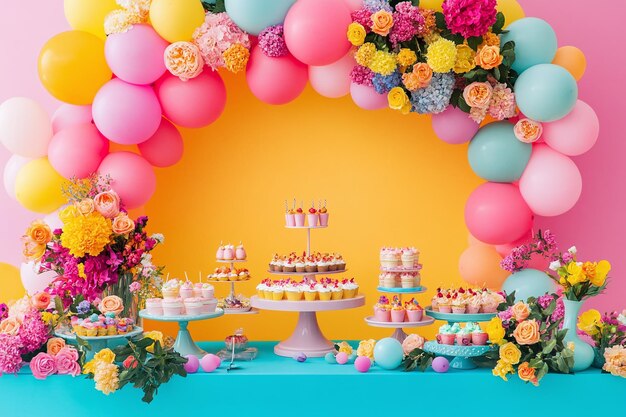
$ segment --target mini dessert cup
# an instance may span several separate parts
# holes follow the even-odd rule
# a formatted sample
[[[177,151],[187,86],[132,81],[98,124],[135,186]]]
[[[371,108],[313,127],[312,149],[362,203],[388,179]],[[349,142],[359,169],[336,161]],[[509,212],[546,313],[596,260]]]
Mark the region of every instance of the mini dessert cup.
[[[383,322],[390,322],[391,320],[391,314],[390,310],[375,308],[374,311],[374,317],[376,321]]]
[[[311,227],[316,227],[318,226],[319,216],[317,213],[308,213],[307,216],[308,226]]]
[[[258,298],[263,299],[265,298],[265,291],[262,289],[257,289],[257,294]]]
[[[272,300],[277,301],[281,301],[284,297],[284,291],[282,290],[274,290],[276,291],[272,291]]]
[[[296,269],[295,265],[291,264],[289,265],[287,265],[283,266],[282,271],[283,272],[295,272],[296,270]]]
[[[203,309],[203,300],[200,298],[191,297],[184,300],[186,315],[193,316],[197,316],[201,314]]]
[[[465,314],[466,310],[466,307],[463,305],[459,306],[453,306],[451,307],[452,313],[457,314]]]
[[[291,227],[295,226],[295,216],[296,215],[287,213],[286,215],[285,213],[286,225],[286,226]]]
[[[328,224],[329,214],[327,213],[319,213],[319,218],[320,226],[326,227]]]
[[[146,300],[146,310],[150,315],[157,316],[162,316],[163,314],[162,299],[158,298],[150,298]]]
[[[438,311],[442,313],[451,313],[452,311],[452,309],[450,305],[442,304],[438,304]]]
[[[163,314],[166,316],[178,316],[182,314],[183,310],[183,302],[181,298],[174,298],[170,299],[164,299],[162,302]]]
[[[328,272],[329,268],[329,266],[330,265],[326,264],[321,265],[321,264],[317,266],[318,273],[319,272]]]
[[[306,265],[305,267],[305,271],[308,272],[317,272],[317,265]]]
[[[350,289],[345,289],[344,287],[343,292],[343,298],[345,299],[354,298],[356,297],[358,292],[358,288]]]
[[[344,290],[342,289],[338,289],[340,290],[335,290],[331,291],[331,299],[334,300],[340,300],[342,299],[344,294]]]
[[[466,306],[466,313],[469,314],[475,314],[479,313],[480,309],[480,306],[472,305],[470,304]]]
[[[218,301],[216,298],[202,298],[202,305],[203,303],[202,312],[204,314],[206,314],[215,312],[217,307]]]
[[[433,298],[431,302],[431,310],[434,311],[439,311],[438,308],[438,303],[436,299],[437,298]]]
[[[299,227],[303,227],[305,222],[305,217],[304,213],[297,213],[294,215],[295,219],[295,226]]]
[[[305,272],[306,270],[306,269],[305,265],[302,265],[296,264],[295,269],[296,272]]]
[[[269,300],[273,300],[273,291],[269,290],[270,289],[265,289],[264,291],[263,289],[264,297],[265,299]]]
[[[488,340],[488,334],[483,332],[473,332],[471,336],[472,340],[472,344],[477,345],[486,345]]]
[[[391,313],[391,321],[394,322],[404,322],[406,313],[404,309],[398,310],[393,310],[392,308]]]
[[[303,293],[300,291],[287,291],[285,292],[286,296],[286,299],[289,301],[298,301],[302,300]]]
[[[460,333],[456,335],[456,341],[457,345],[462,346],[469,346],[472,342],[472,335],[470,334],[462,334]]]
[[[406,311],[407,317],[407,321],[412,322],[418,322],[422,321],[423,317],[423,310],[408,310]]]
[[[412,276],[410,279],[404,278],[401,279],[401,284],[402,288],[413,288],[415,285],[415,281]]]
[[[305,301],[315,301],[317,298],[317,291],[304,291],[304,297]]]
[[[346,264],[345,262],[341,262],[337,264],[338,266],[337,270],[345,270],[346,268]]]
[[[497,311],[497,305],[483,305],[482,308],[482,312],[485,313],[496,313]]]
[[[192,288],[186,288],[181,287],[180,290],[180,298],[185,299],[194,297],[194,289]]]
[[[331,262],[329,265],[329,269],[327,270],[331,271],[335,271],[338,270],[338,264],[334,262]]]
[[[174,299],[179,297],[179,289],[177,288],[163,288],[162,290],[162,294],[164,299]]]
[[[269,265],[269,271],[273,271],[271,272],[275,271],[275,266],[274,264],[270,262]]]
[[[454,345],[456,335],[454,334],[441,334],[437,335],[437,340],[440,344],[449,345]]]
[[[331,293],[331,291],[320,291],[319,293],[319,297],[320,301],[330,301],[332,296]]]

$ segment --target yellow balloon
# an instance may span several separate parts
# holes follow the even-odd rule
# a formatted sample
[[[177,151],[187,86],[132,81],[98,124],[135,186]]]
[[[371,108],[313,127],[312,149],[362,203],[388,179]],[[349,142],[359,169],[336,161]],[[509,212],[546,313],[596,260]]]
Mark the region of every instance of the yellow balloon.
[[[505,29],[509,24],[526,16],[520,4],[515,0],[497,0],[497,10],[503,13],[505,18]]]
[[[558,49],[552,62],[554,64],[564,67],[577,81],[581,79],[585,72],[587,63],[585,55],[579,48],[572,46],[563,46]]]
[[[58,173],[54,169],[49,162],[47,157],[43,157],[29,162],[18,171],[15,182],[15,192],[18,202],[27,209],[35,212],[47,214],[52,212],[62,206],[66,202],[61,189],[66,180]]]
[[[421,0],[419,4],[420,7],[428,9],[432,9],[436,11],[442,11],[442,6],[443,0]]]
[[[56,98],[67,103],[78,105],[84,105],[91,104],[98,90],[113,76],[106,62],[104,51],[104,41],[91,33],[80,31],[67,31],[59,34],[47,41],[40,52],[38,64],[38,70],[40,79],[45,88]]]
[[[2,281],[2,285],[0,285],[0,300],[3,302],[8,302],[17,300],[23,297],[26,292],[22,284],[20,274],[20,270],[16,267],[7,263],[0,262],[0,278]]]
[[[106,16],[112,11],[119,8],[115,0],[64,0],[64,11],[66,19],[73,29],[89,32],[103,39],[107,39],[104,30],[104,21]]]
[[[191,40],[195,29],[204,22],[205,14],[202,4],[199,0],[153,0],[151,4],[149,17],[154,28],[160,36],[172,43],[178,41],[187,41]]]

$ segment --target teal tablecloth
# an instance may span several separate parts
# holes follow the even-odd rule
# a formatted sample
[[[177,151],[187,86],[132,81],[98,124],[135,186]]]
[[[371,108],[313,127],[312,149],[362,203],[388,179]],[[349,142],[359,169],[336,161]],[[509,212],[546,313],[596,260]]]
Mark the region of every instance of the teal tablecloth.
[[[239,362],[241,369],[227,373],[224,366],[212,374],[198,373],[184,378],[176,377],[161,389],[152,404],[141,403],[141,391],[127,387],[107,397],[94,389],[94,382],[81,377],[53,376],[40,382],[26,372],[16,376],[7,375],[0,377],[0,417],[39,417],[43,416],[102,417],[147,416],[155,417],[200,416],[373,416],[377,415],[446,416],[580,416],[589,411],[596,416],[605,415],[613,417],[626,416],[626,379],[612,376],[593,369],[574,375],[548,374],[539,387],[523,383],[514,375],[507,383],[495,377],[486,369],[463,371],[452,370],[448,373],[387,371],[374,367],[368,373],[360,374],[350,365],[328,365],[321,359],[309,359],[304,364],[288,358],[277,357],[272,352],[273,343],[254,343],[260,350],[258,358],[251,362]],[[203,343],[202,348],[215,352],[224,344]]]

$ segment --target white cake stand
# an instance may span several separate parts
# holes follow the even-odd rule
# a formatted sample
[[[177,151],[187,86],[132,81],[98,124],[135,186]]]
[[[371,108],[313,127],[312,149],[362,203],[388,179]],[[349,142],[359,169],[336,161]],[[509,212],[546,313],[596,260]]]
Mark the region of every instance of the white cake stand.
[[[213,284],[230,284],[230,294],[226,297],[233,299],[236,297],[235,285],[238,283],[250,281],[250,278],[248,278],[244,280],[229,281],[231,280],[223,281],[212,279],[208,279],[207,281]],[[250,308],[249,310],[243,311],[235,311],[235,309],[224,309],[224,314],[227,315],[235,314],[242,315],[257,314],[260,312],[256,309]],[[243,263],[248,260],[219,260],[219,259],[215,261],[218,263],[225,263],[230,265],[231,270],[235,270],[235,263]]]
[[[433,318],[424,315],[421,321],[417,322],[412,322],[408,321],[402,322],[382,322],[375,320],[374,316],[369,316],[364,319],[368,325],[373,327],[388,328],[395,328],[394,333],[390,336],[396,339],[402,343],[407,336],[403,329],[406,328],[413,328],[425,326],[432,324],[435,320]]]

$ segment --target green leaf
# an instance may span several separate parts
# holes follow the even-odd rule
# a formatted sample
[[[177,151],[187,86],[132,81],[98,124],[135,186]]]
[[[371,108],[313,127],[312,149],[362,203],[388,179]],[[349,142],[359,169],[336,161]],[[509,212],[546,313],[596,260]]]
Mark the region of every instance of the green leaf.
[[[533,368],[538,368],[544,363],[542,359],[540,358],[534,358],[529,361],[529,366]]]
[[[497,67],[493,69],[493,73],[494,77],[498,80],[500,80],[501,76],[501,75],[500,71],[498,67]]]
[[[552,339],[545,345],[542,351],[543,354],[549,354],[553,351],[556,346],[557,342],[555,339]]]
[[[467,39],[468,45],[471,48],[475,51],[477,51],[478,50],[478,46],[483,43],[483,37],[481,36],[475,36]]]
[[[411,2],[413,6],[418,7],[419,7],[420,1],[421,0],[412,0]]]
[[[491,29],[494,34],[498,34],[502,33],[502,29],[504,26],[505,22],[505,18],[503,13],[502,12],[498,12],[496,16],[496,21],[492,27],[492,29]]]
[[[445,17],[443,13],[441,12],[436,12],[435,14],[435,18],[436,26],[437,28],[443,31],[448,29],[445,22]]]
[[[538,371],[536,377],[537,375],[537,379],[540,380],[548,373],[549,369],[547,364],[545,363],[543,363],[541,367]]]
[[[92,349],[92,348],[88,341],[84,339],[83,340],[80,336],[76,335],[76,341],[78,346],[85,349],[86,350],[91,351]]]
[[[460,94],[458,101],[458,108],[467,113],[470,113],[471,109],[471,108],[466,102],[463,96],[461,95]]]

